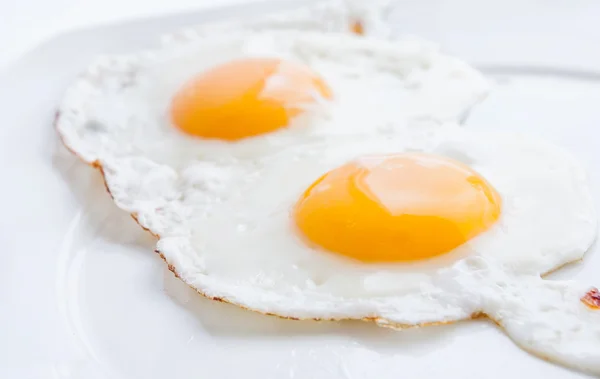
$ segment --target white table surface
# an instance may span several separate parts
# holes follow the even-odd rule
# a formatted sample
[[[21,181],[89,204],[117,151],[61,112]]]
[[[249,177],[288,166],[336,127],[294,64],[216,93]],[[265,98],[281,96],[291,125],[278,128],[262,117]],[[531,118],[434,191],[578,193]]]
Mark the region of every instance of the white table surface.
[[[0,0],[0,69],[8,65],[22,54],[49,38],[60,33],[78,28],[143,17],[197,10],[216,6],[249,2],[255,0],[22,0],[18,1],[8,0]]]

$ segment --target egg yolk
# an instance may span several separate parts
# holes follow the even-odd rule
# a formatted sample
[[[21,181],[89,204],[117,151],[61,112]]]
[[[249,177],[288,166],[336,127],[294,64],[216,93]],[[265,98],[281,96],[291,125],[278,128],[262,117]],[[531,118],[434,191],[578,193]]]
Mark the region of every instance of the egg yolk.
[[[201,74],[183,86],[173,97],[171,105],[171,116],[175,125],[185,132],[195,136],[233,141],[270,132],[288,125],[291,118],[301,113],[308,106],[322,99],[331,99],[331,91],[322,79],[308,68],[300,64],[273,58],[246,58],[229,62],[213,68]]]
[[[351,32],[358,35],[363,35],[365,34],[364,27],[362,23],[362,22],[356,20],[352,22],[351,21],[350,28]]]
[[[501,199],[495,189],[475,171],[461,163],[444,157],[426,154],[409,153],[405,154],[370,156],[350,162],[325,174],[307,189],[296,204],[294,211],[295,222],[300,231],[308,241],[327,250],[365,262],[388,262],[411,261],[429,258],[448,252],[488,229],[499,218],[501,211]]]

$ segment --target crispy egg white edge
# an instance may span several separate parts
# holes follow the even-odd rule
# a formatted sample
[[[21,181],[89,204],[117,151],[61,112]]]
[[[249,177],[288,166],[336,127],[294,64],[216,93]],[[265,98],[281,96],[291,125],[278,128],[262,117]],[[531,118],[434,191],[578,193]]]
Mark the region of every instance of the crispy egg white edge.
[[[590,312],[584,308],[578,298],[584,287],[570,282],[545,282],[535,275],[513,277],[504,271],[489,267],[482,269],[482,263],[466,259],[448,270],[445,275],[453,275],[453,270],[468,271],[474,274],[460,277],[476,281],[477,275],[498,276],[498,288],[487,288],[488,296],[483,295],[477,304],[456,306],[455,299],[439,299],[446,305],[448,310],[442,319],[432,319],[421,324],[448,322],[471,317],[481,313],[487,314],[500,324],[519,345],[537,355],[589,372],[600,374],[600,353],[596,350],[600,343],[600,332],[598,328],[590,329],[588,323],[583,323],[582,318],[597,320],[597,312]],[[331,299],[325,298],[316,307],[316,312],[306,312],[302,304],[279,303],[286,298],[270,297],[268,293],[258,297],[256,302],[247,303],[246,295],[235,288],[233,293],[211,289],[212,282],[207,281],[205,288],[199,288],[197,283],[191,283],[169,261],[168,254],[169,246],[159,246],[159,252],[178,276],[205,296],[230,302],[256,311],[288,317],[335,319],[358,318],[376,320],[380,325],[396,327],[415,326],[409,314],[398,314],[393,311],[393,306],[382,301],[381,306],[388,311],[373,313],[369,306],[337,304],[335,311],[319,312],[325,309],[330,309]],[[70,136],[80,124],[75,120],[63,117],[71,104],[66,100],[60,107],[56,126],[67,147],[87,162],[102,168],[107,185],[117,205],[136,216],[141,226],[156,234],[161,228],[161,220],[152,220],[152,216],[143,214],[119,197],[119,192],[113,189],[111,163],[95,155],[93,146],[76,146]],[[507,283],[513,288],[514,301],[519,301],[524,292],[535,299],[542,297],[552,298],[561,295],[554,305],[564,302],[568,303],[569,330],[564,330],[564,323],[557,323],[555,315],[545,309],[530,309],[524,304],[520,304],[516,312],[506,312],[502,305],[511,300],[506,289]],[[149,162],[143,160],[135,162],[142,175],[159,170],[168,176],[174,174],[167,169],[155,167]],[[181,243],[185,249],[185,233],[183,229],[171,231],[176,235],[170,243]],[[111,60],[102,62],[90,71],[95,71],[107,63],[111,65]],[[529,292],[523,291],[522,280],[528,281]],[[76,90],[71,92],[70,99],[84,94]],[[581,353],[579,343],[586,342],[586,349]],[[594,231],[590,236],[588,245],[592,243],[595,233],[595,224]],[[424,310],[429,307],[425,300],[422,305]],[[80,79],[85,88],[87,79]],[[559,344],[556,338],[557,334],[561,335]],[[498,300],[498,295],[509,298]],[[574,166],[574,172],[583,171]],[[558,308],[553,309],[566,317]],[[537,329],[539,335],[531,336]],[[545,307],[552,309],[552,302]],[[276,307],[265,306],[266,302]],[[435,305],[441,304],[435,299]]]

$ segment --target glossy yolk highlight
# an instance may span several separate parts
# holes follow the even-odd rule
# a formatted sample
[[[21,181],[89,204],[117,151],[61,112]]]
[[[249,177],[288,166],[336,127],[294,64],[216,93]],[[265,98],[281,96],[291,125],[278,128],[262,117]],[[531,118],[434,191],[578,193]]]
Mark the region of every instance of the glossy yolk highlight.
[[[459,162],[430,154],[406,154],[372,156],[359,159],[331,171],[320,178],[306,190],[296,205],[294,215],[297,226],[307,240],[325,249],[365,262],[387,262],[410,261],[430,258],[450,251],[486,230],[499,218],[501,211],[501,199],[495,189],[476,172]]]
[[[228,140],[232,141],[273,131],[288,125],[291,118],[301,113],[306,107],[320,99],[331,99],[331,92],[323,80],[308,68],[300,64],[268,58],[247,58],[229,62],[213,68],[203,73],[183,86],[172,99],[171,108],[171,116],[174,124],[186,133],[202,137]]]

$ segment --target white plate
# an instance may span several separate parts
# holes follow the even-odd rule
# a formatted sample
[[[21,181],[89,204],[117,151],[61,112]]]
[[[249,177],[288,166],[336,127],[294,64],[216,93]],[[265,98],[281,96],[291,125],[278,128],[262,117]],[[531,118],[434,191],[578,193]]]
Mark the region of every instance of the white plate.
[[[1,126],[0,131],[0,180],[2,265],[0,271],[0,378],[120,379],[189,378],[462,378],[575,378],[584,376],[532,357],[513,344],[498,328],[486,321],[465,322],[454,325],[396,332],[360,322],[324,323],[289,321],[259,315],[200,298],[166,271],[162,260],[152,252],[154,240],[111,203],[98,173],[80,163],[62,148],[51,126],[57,102],[69,81],[98,53],[118,53],[151,45],[159,34],[181,26],[217,18],[233,12],[260,13],[273,8],[270,3],[107,26],[59,36],[38,47],[0,75]],[[438,2],[433,0],[417,2],[401,1],[393,17],[399,29],[441,41],[447,50],[472,61],[500,80],[495,92],[471,114],[466,127],[528,130],[569,148],[589,167],[594,190],[600,189],[600,151],[598,147],[600,119],[600,54],[597,46],[600,36],[597,20],[600,5],[592,1],[550,2],[545,7],[506,2],[483,5],[473,1]],[[571,266],[558,275],[600,284],[593,273],[600,264],[600,255],[591,250],[583,264]]]

